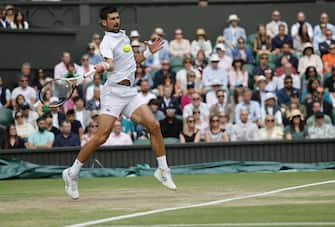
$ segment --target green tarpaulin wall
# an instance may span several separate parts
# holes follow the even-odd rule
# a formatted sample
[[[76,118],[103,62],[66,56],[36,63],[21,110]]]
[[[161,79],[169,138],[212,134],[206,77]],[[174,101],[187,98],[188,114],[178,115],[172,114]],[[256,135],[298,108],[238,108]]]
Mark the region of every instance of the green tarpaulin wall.
[[[309,171],[331,169],[335,169],[335,162],[329,162],[306,164],[302,164],[270,162],[258,162],[250,161],[246,162],[236,161],[224,161],[222,162],[217,162],[176,166],[172,167],[172,172],[174,175],[183,174],[202,174],[252,172],[268,172],[291,171]],[[14,179],[37,178],[49,178],[60,177],[62,172],[65,167],[63,166],[54,166],[50,165],[44,166],[38,165],[23,161],[17,160],[10,160],[0,159],[0,179]],[[114,177],[137,176],[143,176],[152,175],[155,169],[150,167],[149,165],[144,164],[135,166],[137,167],[109,169],[111,168],[83,168],[79,175],[82,177]]]

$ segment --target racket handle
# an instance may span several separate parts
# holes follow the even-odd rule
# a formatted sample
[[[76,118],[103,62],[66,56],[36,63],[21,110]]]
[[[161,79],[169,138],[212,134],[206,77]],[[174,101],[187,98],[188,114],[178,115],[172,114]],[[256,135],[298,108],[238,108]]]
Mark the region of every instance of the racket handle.
[[[95,75],[96,71],[97,70],[90,70],[89,72],[85,73],[83,77],[84,77],[84,79],[89,77],[93,77]]]

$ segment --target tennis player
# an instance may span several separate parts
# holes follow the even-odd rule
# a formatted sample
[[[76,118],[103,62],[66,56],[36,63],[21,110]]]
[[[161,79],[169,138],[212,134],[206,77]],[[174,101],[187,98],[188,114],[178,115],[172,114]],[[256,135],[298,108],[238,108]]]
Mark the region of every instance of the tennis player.
[[[83,146],[72,166],[63,171],[63,177],[65,184],[65,190],[69,197],[75,199],[79,199],[78,182],[78,178],[80,170],[91,154],[102,144],[107,140],[119,115],[123,114],[129,117],[135,122],[142,125],[147,128],[150,134],[151,145],[157,159],[158,167],[154,174],[155,178],[168,188],[172,190],[176,190],[176,186],[173,182],[166,158],[166,153],[159,123],[155,119],[152,113],[146,104],[137,94],[137,90],[134,84],[135,77],[136,63],[141,63],[148,57],[160,50],[164,44],[163,40],[159,39],[147,44],[147,48],[143,54],[134,54],[131,48],[129,39],[123,30],[120,30],[120,15],[116,8],[112,7],[106,7],[100,10],[101,23],[105,30],[105,34],[100,46],[101,53],[105,60],[102,63],[95,65],[96,73],[102,73],[107,72],[108,78],[101,91],[101,113],[99,117],[99,123],[98,130],[94,137]]]

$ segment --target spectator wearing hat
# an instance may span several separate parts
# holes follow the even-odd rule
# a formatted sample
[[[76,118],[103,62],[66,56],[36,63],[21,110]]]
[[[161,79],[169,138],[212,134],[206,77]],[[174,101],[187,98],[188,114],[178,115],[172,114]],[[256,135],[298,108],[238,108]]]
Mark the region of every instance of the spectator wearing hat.
[[[335,108],[335,65],[333,65],[332,68],[331,72],[331,76],[330,76],[326,79],[324,83],[324,87],[329,94],[332,102],[333,104],[333,108]]]
[[[254,141],[258,140],[258,129],[257,125],[253,122],[250,122],[249,118],[250,114],[248,110],[249,109],[244,108],[239,110],[238,115],[238,120],[234,126],[233,124],[233,126],[231,134],[231,141]]]
[[[202,77],[202,82],[203,88],[205,93],[211,90],[211,86],[214,80],[219,80],[222,87],[223,87],[227,88],[228,84],[228,76],[226,71],[224,68],[220,67],[219,66],[220,59],[218,55],[213,53],[210,59],[210,64],[204,69]]]
[[[191,48],[190,41],[186,39],[183,38],[183,33],[182,29],[179,28],[175,30],[174,35],[174,40],[171,40],[169,50],[172,57],[184,57],[182,56],[187,55],[191,54]]]
[[[42,116],[37,119],[38,130],[29,135],[27,144],[26,145],[28,149],[51,148],[52,148],[54,141],[55,137],[53,133],[49,132],[48,129],[45,116]]]
[[[82,137],[84,131],[81,123],[79,122],[81,121],[76,120],[76,114],[74,109],[71,109],[66,112],[66,120],[70,122],[71,124],[71,131],[79,136],[79,138],[83,138]]]
[[[289,122],[288,116],[293,107],[296,109],[300,110],[305,120],[307,116],[307,113],[306,106],[300,103],[299,91],[293,91],[290,96],[290,102],[286,105],[284,104],[281,106],[283,115],[283,119],[284,125],[287,125]]]
[[[307,107],[307,111],[308,115],[306,116],[309,116],[306,123],[308,127],[311,127],[315,125],[316,119],[315,114],[319,112],[326,113],[323,117],[326,124],[332,124],[332,119],[330,114],[332,114],[331,110],[328,106],[328,110],[322,109],[322,106],[320,102],[318,101],[314,101],[313,103],[308,105]],[[326,112],[327,110],[327,114]]]
[[[318,139],[335,138],[335,129],[333,125],[328,123],[325,123],[324,118],[324,113],[323,113],[319,111],[314,114],[315,118],[315,124],[308,128],[308,132],[309,138],[314,139]]]
[[[320,18],[320,23],[314,26],[314,37],[319,36],[321,33],[322,35],[322,30],[321,25],[323,24],[327,25],[325,26],[328,30],[329,28],[333,33],[334,36],[335,34],[335,26],[333,24],[329,23],[329,18],[327,13],[326,12],[322,12],[324,13],[321,13]]]
[[[233,114],[234,112],[232,107],[228,102],[228,94],[222,89],[220,89],[216,91],[215,96],[216,94],[215,100],[216,98],[217,102],[211,105],[209,109],[210,116],[213,115],[220,115],[221,113],[225,113],[231,120],[234,118]]]
[[[212,52],[212,45],[210,40],[208,39],[207,39],[205,30],[202,28],[198,28],[196,31],[196,35],[195,40],[192,41],[191,46],[191,53],[193,58],[196,58],[197,54],[200,51],[198,50],[203,50],[205,53],[206,58],[208,58]]]
[[[299,32],[301,28],[301,26],[306,26],[306,30],[309,37],[312,38],[313,38],[313,29],[312,25],[308,22],[306,21],[306,17],[304,12],[301,11],[296,14],[296,23],[292,25],[291,30],[291,36],[294,37],[299,35]]]
[[[136,43],[138,47],[138,51],[141,53],[143,53],[145,50],[145,45],[144,43],[140,41],[140,35],[138,31],[136,30],[132,30],[130,33],[130,34],[129,38],[130,36],[132,47],[134,42],[135,43]]]
[[[287,76],[291,76],[293,81],[293,82],[292,86],[297,89],[300,90],[301,88],[301,79],[300,75],[294,73],[294,69],[291,63],[287,62],[283,67],[283,74],[274,78],[274,82],[276,86],[276,90],[278,90],[278,91],[284,87],[284,78]]]
[[[199,110],[200,114],[201,121],[208,121],[209,111],[208,105],[201,101],[201,96],[199,93],[195,92],[192,95],[192,102],[184,107],[183,114],[183,118],[186,119],[186,117],[193,115],[193,113],[194,109],[195,109]]]
[[[130,136],[127,134],[122,132],[121,129],[121,122],[118,120],[116,120],[114,124],[113,130],[106,141],[102,146],[110,146],[119,145],[117,146],[126,145],[132,145],[133,143]]]
[[[240,37],[237,41],[237,45],[232,51],[232,53],[233,59],[237,58],[242,59],[244,63],[249,64],[253,64],[254,62],[253,56],[251,50],[245,46],[245,42],[244,38]]]
[[[220,81],[216,79],[215,78],[212,82],[211,86],[211,90],[209,90],[206,94],[206,104],[210,107],[216,103],[218,102],[217,95],[216,97],[216,93],[218,90],[222,90],[225,91],[225,100],[226,104],[228,102],[229,92],[227,88],[223,87]]]
[[[260,125],[262,124],[261,119],[261,111],[259,103],[255,101],[251,100],[252,96],[252,92],[250,89],[246,88],[245,88],[242,94],[242,102],[239,103],[235,108],[235,123],[240,123],[240,112],[243,110],[247,110],[248,114],[248,121],[251,122],[258,124],[256,125]]]
[[[270,53],[272,49],[272,38],[268,35],[265,27],[263,24],[259,24],[257,28],[257,32],[255,38],[253,42],[253,51],[255,54],[256,55],[265,52]]]
[[[286,34],[286,28],[284,24],[280,24],[278,28],[278,34],[272,38],[272,52],[274,55],[278,55],[279,54],[281,49],[282,49],[284,43],[287,43],[292,50],[293,46],[293,40],[291,36]]]
[[[220,62],[219,63],[219,67],[225,69],[227,73],[228,73],[232,66],[232,58],[227,54],[227,50],[225,46],[222,44],[217,44],[215,48],[215,53],[213,53],[210,59],[211,59],[214,54],[216,53],[219,58]]]
[[[189,56],[185,56],[183,60],[183,68],[178,71],[176,75],[176,88],[177,93],[180,92],[186,91],[186,85],[190,78],[191,76],[192,78],[192,83],[193,81],[196,85],[197,89],[199,89],[201,85],[201,75],[199,71],[192,66],[193,61],[191,57]]]
[[[10,23],[8,24],[14,23],[15,15],[15,7],[12,5],[6,5],[5,8],[6,21]]]
[[[12,28],[10,27],[10,23],[6,20],[6,10],[1,7],[0,8],[0,29],[8,29]]]
[[[92,65],[95,65],[101,63],[103,60],[103,58],[99,55],[95,53],[95,44],[93,43],[89,43],[88,46],[88,54],[87,52],[88,58],[88,63]]]
[[[187,87],[186,85],[187,89],[186,92],[182,95],[180,103],[181,103],[180,107],[183,112],[184,108],[184,107],[192,102],[192,95],[195,91],[196,93],[195,87],[195,83],[193,82],[187,82]]]
[[[256,101],[262,108],[264,105],[265,101],[267,92],[266,87],[267,83],[266,78],[262,75],[263,76],[259,76],[256,82],[256,88],[252,93],[252,100]]]
[[[100,55],[101,55],[100,48],[100,44],[102,40],[100,34],[96,33],[95,32],[92,36],[91,43],[93,43],[95,48],[95,54]]]
[[[27,139],[31,134],[35,132],[35,129],[31,123],[25,122],[24,117],[22,111],[16,111],[14,115],[15,120],[15,124],[17,131],[18,136],[19,136],[24,139],[27,140]]]
[[[15,88],[12,92],[12,103],[14,107],[15,105],[15,100],[18,95],[23,95],[25,99],[25,101],[29,103],[30,104],[34,104],[36,99],[36,93],[35,89],[29,86],[28,83],[28,78],[24,76],[21,76],[19,82],[19,86]]]
[[[0,79],[0,109],[3,108],[9,108],[11,105],[11,94],[10,89],[8,89],[5,85],[4,87],[4,83],[1,76]]]
[[[288,116],[289,118],[289,125],[284,128],[284,138],[288,140],[301,140],[307,138],[308,132],[306,127],[305,126],[304,119],[302,113],[298,110],[296,109],[291,112],[292,113]]]
[[[298,92],[300,95],[300,91],[296,88],[293,87],[293,80],[292,76],[288,75],[289,76],[285,76],[284,81],[284,87],[281,89],[277,91],[277,96],[279,105],[286,104],[286,105],[288,104],[290,100],[290,95],[294,92]]]
[[[324,69],[325,73],[330,73],[332,70],[332,68],[335,64],[335,40],[333,44],[332,42],[329,46],[328,51],[330,51],[322,56],[322,61],[324,65]]]
[[[258,130],[258,139],[261,140],[280,140],[282,139],[284,134],[283,131],[282,127],[276,126],[277,123],[275,117],[272,115],[266,115],[264,120],[265,124],[264,122],[265,127]]]
[[[231,89],[233,89],[236,82],[242,83],[241,84],[245,87],[249,86],[248,85],[248,72],[243,69],[244,62],[241,58],[237,57],[233,59],[232,66],[232,67],[228,74],[229,80],[229,84]]]
[[[226,54],[227,55],[231,57],[232,57],[231,49],[230,48],[227,44],[225,39],[223,35],[219,35],[216,40],[215,45],[216,46],[220,44],[222,44],[224,46]]]
[[[200,132],[195,126],[195,119],[192,117],[194,116],[190,116],[186,118],[184,124],[185,122],[184,128],[183,126],[183,131],[180,133],[179,138],[181,144],[188,143],[199,143],[200,141]]]
[[[312,66],[316,67],[317,71],[320,75],[323,73],[323,66],[321,58],[318,55],[314,54],[314,51],[312,45],[309,43],[307,43],[304,47],[303,54],[304,55],[300,58],[298,68],[298,72],[303,73],[301,72],[305,72],[305,71],[308,66]]]
[[[282,116],[280,108],[277,104],[276,100],[276,96],[272,93],[266,93],[265,97],[265,101],[264,105],[261,109],[261,114],[263,123],[264,122],[266,122],[266,117],[268,116],[272,116],[274,120],[275,118],[276,125],[282,126],[283,122]]]
[[[229,24],[229,26],[228,27],[224,29],[223,34],[224,37],[227,45],[232,49],[238,46],[237,45],[238,38],[242,37],[245,41],[246,39],[246,34],[245,29],[239,26],[238,25],[239,21],[240,21],[239,17],[235,14],[230,14],[227,21]]]
[[[179,119],[177,119],[175,115],[176,109],[175,110],[174,106],[168,106],[165,113],[166,117],[165,119],[159,121],[162,134],[163,137],[165,138],[169,137],[170,138],[175,138],[179,139],[179,136],[180,134],[183,130],[183,121]]]
[[[286,22],[282,21],[281,20],[281,15],[279,11],[278,10],[274,10],[272,13],[272,21],[267,24],[266,26],[267,34],[272,38],[276,36],[279,32],[279,25],[282,24],[284,25],[285,29],[285,34],[289,33],[288,32],[288,27]]]
[[[324,55],[329,53],[330,45],[335,44],[334,35],[333,37],[333,32],[329,29],[327,29],[325,33],[325,39],[324,41],[319,43],[319,47],[318,47],[322,58],[323,54]]]
[[[160,104],[160,105],[159,109],[163,112],[166,112],[166,109],[169,107],[173,106],[176,111],[177,116],[178,115],[181,115],[182,113],[179,107],[180,105],[179,100],[174,96],[172,94],[173,89],[170,87],[164,87],[163,90],[163,94],[162,96],[158,96],[158,98],[157,98]]]
[[[55,140],[53,144],[53,147],[67,147],[80,146],[80,140],[77,134],[73,133],[71,130],[71,123],[68,121],[64,121],[61,123],[60,132],[57,136],[56,134]]]

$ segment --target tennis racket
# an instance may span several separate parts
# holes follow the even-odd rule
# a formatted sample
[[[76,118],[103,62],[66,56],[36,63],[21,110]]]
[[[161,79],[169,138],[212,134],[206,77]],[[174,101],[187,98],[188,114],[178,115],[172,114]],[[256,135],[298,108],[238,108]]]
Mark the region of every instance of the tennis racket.
[[[62,105],[68,100],[71,98],[73,92],[77,85],[79,85],[84,79],[89,77],[93,77],[96,72],[95,70],[92,70],[82,75],[74,77],[70,77],[58,79],[54,79],[49,81],[43,85],[44,86],[40,89],[38,97],[41,103],[46,106],[51,107],[57,107]]]

